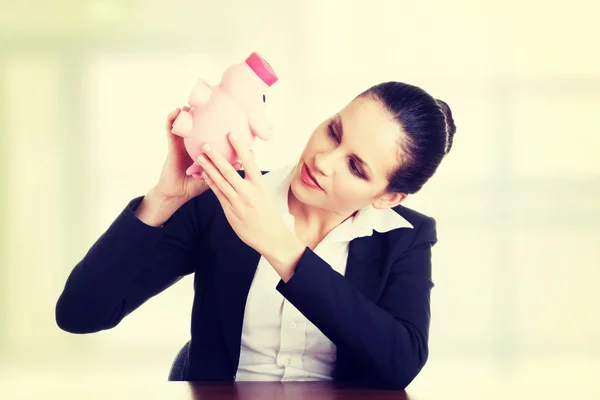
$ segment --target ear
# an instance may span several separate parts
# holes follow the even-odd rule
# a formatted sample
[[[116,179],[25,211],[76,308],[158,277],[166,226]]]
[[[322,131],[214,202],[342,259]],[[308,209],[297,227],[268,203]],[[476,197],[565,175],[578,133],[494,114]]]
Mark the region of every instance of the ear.
[[[377,198],[372,204],[373,207],[377,209],[386,209],[395,207],[406,199],[408,195],[404,193],[384,193]]]

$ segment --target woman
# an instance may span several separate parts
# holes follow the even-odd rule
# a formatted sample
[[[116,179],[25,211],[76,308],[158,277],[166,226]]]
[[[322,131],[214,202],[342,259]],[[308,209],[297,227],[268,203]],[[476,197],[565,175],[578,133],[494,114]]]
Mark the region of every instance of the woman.
[[[61,328],[72,333],[89,333],[112,328],[141,304],[188,274],[194,273],[195,294],[192,313],[191,340],[180,353],[181,366],[169,379],[204,381],[287,380],[335,380],[384,388],[403,389],[413,380],[427,361],[431,279],[431,248],[437,240],[434,219],[400,205],[407,195],[416,193],[431,176],[451,148],[455,127],[448,105],[414,86],[398,82],[387,82],[369,88],[316,128],[297,162],[276,171],[260,172],[251,152],[230,138],[242,162],[232,166],[208,149],[200,158],[206,173],[205,181],[184,176],[191,162],[179,137],[170,133],[178,108],[167,117],[169,151],[158,182],[146,195],[132,200],[72,271],[56,306],[56,321]]]

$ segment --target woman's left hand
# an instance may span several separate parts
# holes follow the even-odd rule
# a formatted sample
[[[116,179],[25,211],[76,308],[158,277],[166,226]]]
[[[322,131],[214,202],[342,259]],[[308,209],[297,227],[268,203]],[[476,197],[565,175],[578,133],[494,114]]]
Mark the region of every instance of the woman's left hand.
[[[269,250],[273,250],[282,244],[294,234],[287,228],[278,210],[277,198],[273,189],[268,185],[255,161],[251,150],[242,146],[232,135],[227,135],[233,147],[238,154],[245,171],[245,178],[242,178],[239,174],[222,155],[204,147],[203,147],[206,157],[203,163],[202,155],[197,159],[205,171],[204,175],[207,183],[217,197],[232,228],[241,240],[261,254],[266,256]]]

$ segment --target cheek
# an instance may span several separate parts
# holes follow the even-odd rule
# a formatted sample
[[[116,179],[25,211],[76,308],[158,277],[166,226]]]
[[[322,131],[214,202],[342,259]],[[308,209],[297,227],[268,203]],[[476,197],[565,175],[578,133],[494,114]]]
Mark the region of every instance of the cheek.
[[[341,173],[346,176],[338,176],[334,187],[335,193],[335,200],[333,200],[345,208],[349,207],[352,208],[358,204],[362,204],[368,196],[368,194],[365,188],[361,183],[344,173]]]

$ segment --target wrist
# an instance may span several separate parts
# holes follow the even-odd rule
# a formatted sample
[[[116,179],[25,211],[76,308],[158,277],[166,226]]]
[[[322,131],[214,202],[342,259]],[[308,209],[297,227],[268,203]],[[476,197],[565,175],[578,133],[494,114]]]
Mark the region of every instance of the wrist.
[[[296,265],[306,250],[305,244],[293,233],[282,238],[278,245],[272,247],[272,251],[268,252],[265,257],[280,276],[285,283],[291,278],[294,273]]]
[[[162,194],[154,188],[153,188],[148,191],[135,211],[136,217],[146,224],[151,226],[158,227],[162,226],[187,200],[183,198],[167,197]]]

